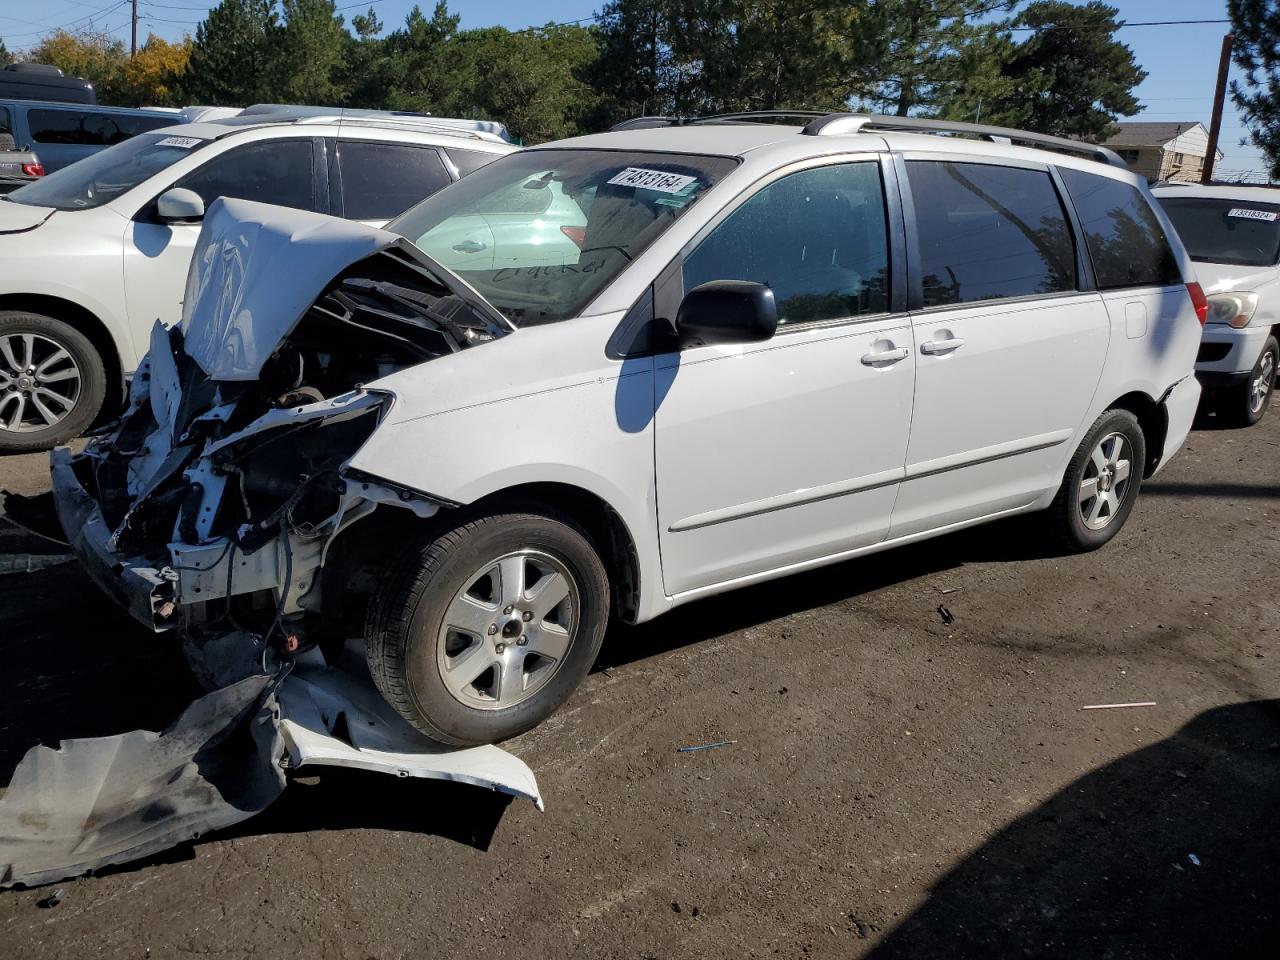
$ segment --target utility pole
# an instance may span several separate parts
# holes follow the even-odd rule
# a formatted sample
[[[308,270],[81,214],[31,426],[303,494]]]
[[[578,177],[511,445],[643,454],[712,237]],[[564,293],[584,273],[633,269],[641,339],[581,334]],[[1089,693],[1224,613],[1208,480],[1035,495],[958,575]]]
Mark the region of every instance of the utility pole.
[[[1202,168],[1201,183],[1209,185],[1212,181],[1221,126],[1234,35],[1229,33],[1223,37],[1218,76],[1205,161]]]
[[[137,44],[138,6],[138,0],[132,0],[131,8],[131,35],[130,56],[131,60],[136,54]]]

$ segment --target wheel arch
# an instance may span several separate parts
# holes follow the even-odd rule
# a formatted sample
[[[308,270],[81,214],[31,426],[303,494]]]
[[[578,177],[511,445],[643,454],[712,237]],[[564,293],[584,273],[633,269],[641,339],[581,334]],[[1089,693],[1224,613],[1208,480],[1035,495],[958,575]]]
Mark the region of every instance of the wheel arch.
[[[1146,457],[1143,474],[1144,479],[1152,475],[1159,464],[1163,453],[1169,425],[1168,413],[1163,404],[1158,402],[1143,391],[1132,391],[1121,396],[1108,405],[1106,409],[1123,409],[1132,413],[1138,420],[1146,445]]]
[[[108,392],[102,415],[111,416],[122,406],[125,398],[124,370],[117,343],[103,320],[83,305],[62,297],[46,294],[13,293],[0,295],[0,311],[22,311],[43,315],[70,325],[87,338],[101,357],[106,371]]]

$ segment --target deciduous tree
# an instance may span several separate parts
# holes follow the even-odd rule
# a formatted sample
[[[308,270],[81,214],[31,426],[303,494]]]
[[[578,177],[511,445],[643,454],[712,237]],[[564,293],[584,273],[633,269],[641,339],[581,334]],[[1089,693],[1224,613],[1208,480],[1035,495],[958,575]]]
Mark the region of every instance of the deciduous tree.
[[[126,59],[123,66],[123,86],[130,103],[139,106],[170,106],[181,105],[176,86],[186,70],[192,49],[192,39],[188,36],[177,43],[171,43],[151,33],[133,58]]]
[[[26,53],[25,60],[57,66],[67,75],[81,77],[92,83],[99,99],[105,103],[121,102],[125,94],[123,76],[126,53],[123,43],[106,34],[89,31],[70,32],[60,29],[42,39],[40,43]]]

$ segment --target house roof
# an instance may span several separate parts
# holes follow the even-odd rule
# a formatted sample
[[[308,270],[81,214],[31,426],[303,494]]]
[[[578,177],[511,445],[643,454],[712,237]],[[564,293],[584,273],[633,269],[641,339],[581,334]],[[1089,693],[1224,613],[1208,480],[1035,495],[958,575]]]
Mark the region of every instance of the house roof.
[[[1196,121],[1182,122],[1126,122],[1117,124],[1118,132],[1103,143],[1106,147],[1162,146],[1186,132],[1203,125]]]

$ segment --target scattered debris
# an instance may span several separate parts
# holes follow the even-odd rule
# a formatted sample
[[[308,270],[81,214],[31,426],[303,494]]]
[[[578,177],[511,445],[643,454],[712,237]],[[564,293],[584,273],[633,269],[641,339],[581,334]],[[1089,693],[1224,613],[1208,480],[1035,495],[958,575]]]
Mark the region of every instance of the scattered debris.
[[[678,752],[692,752],[712,749],[734,744],[738,742],[737,740],[725,740],[705,744],[685,746],[678,748]]]
[[[1198,867],[1201,866],[1201,861],[1195,853],[1188,853],[1188,860],[1194,865]]]
[[[64,889],[58,888],[53,893],[37,902],[38,907],[44,909],[51,909],[57,906],[64,900],[66,895]]]
[[[945,595],[957,592],[958,588],[940,588],[941,594]]]
[[[1184,780],[1189,779],[1189,774],[1182,770],[1175,770],[1174,775],[1180,779]]]
[[[31,573],[68,563],[75,559],[73,553],[49,555],[23,554],[0,554],[0,575],[23,573]]]
[[[944,625],[950,625],[955,622],[955,617],[949,609],[942,605],[937,606],[937,612],[940,616]]]
[[[1146,701],[1142,702],[1134,702],[1105,704],[1085,705],[1080,708],[1083,710],[1091,710],[1114,709],[1142,707],[1149,707],[1158,705],[1155,701]]]

